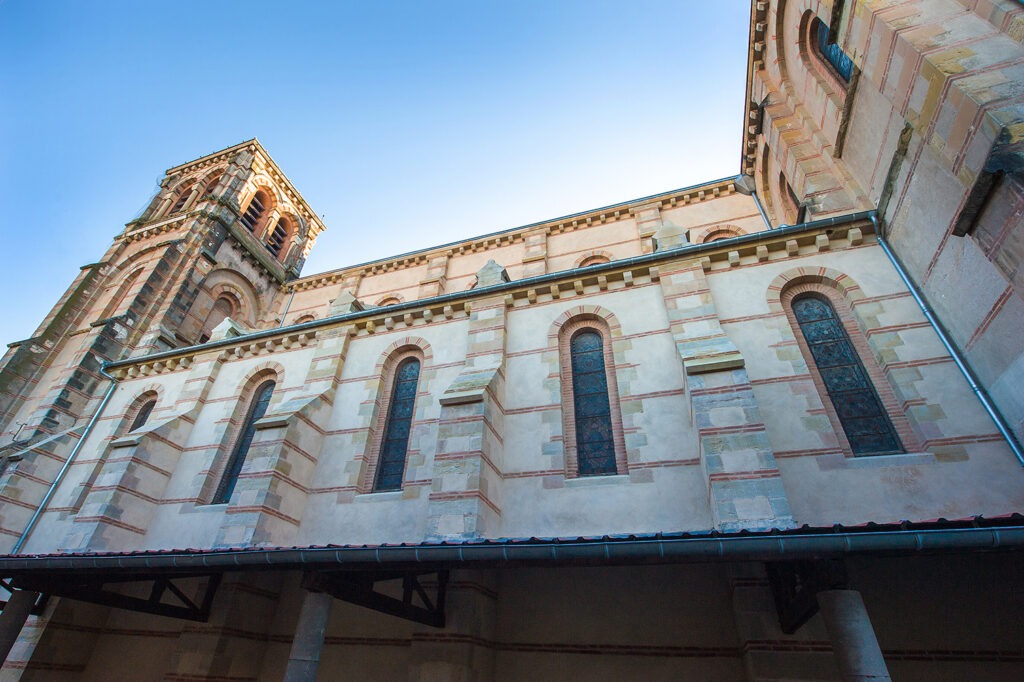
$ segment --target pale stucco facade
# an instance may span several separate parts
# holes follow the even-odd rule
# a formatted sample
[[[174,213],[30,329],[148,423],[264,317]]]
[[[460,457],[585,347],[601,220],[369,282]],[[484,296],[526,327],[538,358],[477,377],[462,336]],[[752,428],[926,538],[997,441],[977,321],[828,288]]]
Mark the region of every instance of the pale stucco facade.
[[[299,272],[323,225],[258,142],[249,141],[168,170],[157,196],[96,263],[86,266],[32,338],[12,345],[0,366],[0,410],[5,424],[29,423],[16,442],[0,444],[0,572],[21,595],[49,594],[21,626],[13,598],[0,623],[12,648],[0,674],[5,679],[273,680],[278,679],[865,679],[999,679],[1016,679],[1024,659],[1019,621],[1022,526],[1011,514],[1024,508],[1024,470],[1019,454],[1024,316],[1019,285],[1017,139],[1024,10],[1014,3],[753,2],[747,118],[740,176],[308,277]],[[850,426],[850,401],[838,400],[793,306],[803,297],[828,302],[900,447],[865,454]],[[608,415],[608,464],[597,474],[588,472],[572,342],[583,329],[600,337]],[[412,358],[419,367],[398,486],[380,486],[399,367]],[[808,39],[817,17],[853,63],[848,79],[834,69]],[[910,288],[918,287],[948,333],[948,347]],[[251,419],[257,389],[275,382],[265,413]],[[955,352],[978,380],[964,377]]]

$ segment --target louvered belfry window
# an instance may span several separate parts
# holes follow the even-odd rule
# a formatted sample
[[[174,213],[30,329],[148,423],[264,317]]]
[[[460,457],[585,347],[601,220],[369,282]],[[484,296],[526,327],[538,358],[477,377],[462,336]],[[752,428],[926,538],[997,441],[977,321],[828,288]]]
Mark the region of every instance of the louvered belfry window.
[[[264,200],[264,196],[262,192],[257,192],[254,196],[242,217],[241,221],[249,231],[253,231],[260,219],[265,209]]]
[[[182,210],[190,197],[193,190],[193,184],[189,183],[180,190],[175,202],[170,211],[171,215]]]
[[[287,231],[284,225],[284,221],[278,221],[268,237],[266,247],[275,257],[279,257],[287,237]]]
[[[411,428],[421,362],[415,358],[408,358],[400,363],[395,374],[395,378],[379,455],[375,482],[373,488],[374,492],[397,490],[401,490]]]
[[[571,337],[570,348],[578,469],[579,476],[609,474],[616,473],[615,450],[602,335],[592,330],[582,330]]]
[[[212,502],[216,504],[225,503],[229,501],[237,482],[241,470],[255,434],[255,423],[265,415],[276,383],[271,380],[261,384],[256,390],[240,433]]]
[[[904,451],[898,436],[864,366],[832,305],[826,300],[814,294],[806,294],[793,299],[792,308],[808,347],[854,455],[874,455],[898,453]]]

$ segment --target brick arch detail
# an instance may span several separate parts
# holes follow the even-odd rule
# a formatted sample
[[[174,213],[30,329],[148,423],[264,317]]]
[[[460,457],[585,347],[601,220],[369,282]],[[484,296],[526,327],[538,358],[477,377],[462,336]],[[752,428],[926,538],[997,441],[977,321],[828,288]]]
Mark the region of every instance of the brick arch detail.
[[[433,363],[433,354],[431,344],[421,337],[415,336],[405,336],[391,343],[381,354],[374,368],[375,373],[380,374],[384,372],[386,365],[390,362],[392,358],[407,351],[418,350],[422,355],[425,370],[427,365]]]
[[[704,243],[720,237],[733,237],[748,234],[745,230],[733,224],[723,223],[698,228],[693,231],[690,236],[690,241],[695,244]]]
[[[550,327],[548,335],[549,342],[553,340],[557,343],[562,328],[566,323],[580,319],[601,320],[607,325],[610,336],[614,338],[622,336],[621,325],[617,317],[612,311],[597,305],[578,305],[567,309],[556,318]]]
[[[398,303],[402,303],[406,300],[400,295],[402,294],[395,293],[391,294],[387,294],[381,297],[375,304],[375,306],[380,307],[384,306],[386,301],[393,300]],[[386,305],[394,305],[392,303]]]
[[[258,300],[256,292],[242,274],[232,269],[222,268],[213,271],[208,275],[204,284],[207,288],[213,302],[224,293],[230,294],[238,302],[239,310],[235,311],[236,315],[250,325],[254,325],[262,312]]]
[[[782,273],[769,285],[768,303],[774,312],[782,312],[788,320],[790,333],[799,348],[811,378],[818,392],[821,404],[832,426],[839,447],[846,456],[854,456],[837,413],[802,335],[791,305],[793,298],[804,293],[814,293],[825,297],[832,305],[877,393],[906,452],[920,452],[922,441],[897,394],[899,379],[888,375],[881,360],[869,340],[869,334],[878,326],[867,322],[854,313],[855,304],[865,297],[859,285],[849,276],[832,269],[801,267]]]
[[[272,377],[278,386],[282,385],[285,375],[285,367],[279,362],[272,360],[265,360],[250,368],[239,383],[240,395],[244,395],[248,391],[254,389],[256,385]]]
[[[846,274],[832,268],[803,266],[788,270],[776,276],[768,286],[766,298],[770,310],[777,313],[784,311],[783,300],[783,294],[788,292],[792,287],[803,284],[821,284],[836,290],[843,295],[850,306],[864,297],[863,291],[853,278]]]
[[[574,268],[583,267],[583,263],[588,260],[596,258],[605,258],[607,263],[615,259],[615,257],[611,252],[604,250],[590,250],[581,254],[575,261]]]

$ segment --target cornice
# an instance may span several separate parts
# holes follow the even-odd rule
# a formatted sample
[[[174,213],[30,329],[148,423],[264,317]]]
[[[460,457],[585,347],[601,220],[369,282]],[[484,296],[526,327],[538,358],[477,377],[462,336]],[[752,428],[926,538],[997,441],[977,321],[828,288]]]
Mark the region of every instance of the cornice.
[[[748,38],[748,55],[746,81],[744,115],[744,129],[742,137],[741,160],[741,174],[752,175],[755,169],[757,145],[757,123],[759,103],[754,101],[753,86],[754,74],[764,68],[766,45],[765,41],[769,0],[752,0],[751,5],[750,24]]]
[[[581,268],[542,275],[492,286],[344,314],[273,329],[255,331],[246,335],[109,363],[106,367],[115,377],[122,379],[187,369],[200,355],[215,353],[218,360],[229,361],[275,352],[306,347],[321,334],[343,334],[359,336],[416,328],[434,323],[469,318],[475,301],[500,298],[508,308],[526,307],[534,304],[651,284],[658,281],[664,268],[674,262],[698,262],[709,273],[802,257],[815,253],[858,247],[865,243],[865,235],[873,233],[870,211],[730,238],[705,244],[693,244],[670,250]]]
[[[310,236],[314,238],[327,229],[321,220],[256,137],[197,159],[168,169],[164,174],[168,177],[179,173],[190,172],[231,160],[239,151],[248,151],[261,158],[273,180],[284,193],[294,207],[308,223]]]
[[[705,183],[582,212],[433,247],[299,278],[286,285],[285,291],[304,291],[333,285],[355,276],[364,276],[405,269],[423,264],[435,257],[487,251],[523,241],[529,233],[562,234],[589,227],[633,218],[634,211],[644,208],[659,207],[666,210],[735,194],[734,178],[725,178]]]
[[[134,223],[128,223],[126,232],[119,234],[117,238],[127,243],[139,241],[175,230],[181,227],[188,218],[199,211],[192,211],[187,213],[181,213],[169,218],[151,223],[145,224],[139,227],[131,228]]]

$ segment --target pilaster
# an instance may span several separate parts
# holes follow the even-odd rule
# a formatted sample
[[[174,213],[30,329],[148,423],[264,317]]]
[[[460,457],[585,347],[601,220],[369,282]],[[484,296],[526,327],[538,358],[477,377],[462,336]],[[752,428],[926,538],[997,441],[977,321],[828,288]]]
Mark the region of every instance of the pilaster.
[[[219,546],[286,545],[298,529],[324,442],[322,425],[327,423],[333,404],[336,383],[343,365],[351,330],[346,326],[317,333],[317,350],[309,368],[302,393],[279,402],[274,401],[265,416],[256,422],[256,435],[248,453],[215,543]]]
[[[54,501],[54,508],[78,510],[71,528],[61,545],[66,551],[100,551],[141,547],[150,522],[165,494],[166,487],[187,444],[197,416],[221,366],[217,353],[206,353],[193,360],[174,361],[175,369],[188,370],[185,386],[172,409],[157,417],[155,413],[147,423],[127,436],[112,441],[84,480],[92,481],[79,505],[77,487],[60,490]],[[132,367],[125,376],[137,371]]]
[[[643,253],[652,253],[654,249],[654,236],[662,225],[662,216],[660,210],[660,201],[631,208],[630,211],[635,219]]]
[[[470,682],[494,679],[495,651],[492,644],[496,638],[497,606],[497,585],[492,571],[454,571],[447,587],[447,623],[443,630],[421,626],[413,633],[408,676],[409,682],[432,682],[439,680]]]
[[[503,370],[506,329],[506,307],[503,298],[496,296],[473,301],[470,315],[467,359],[464,368],[440,398],[441,409],[437,447],[434,460],[427,532],[431,538],[473,538],[496,532],[500,518],[500,497],[504,378]]]
[[[422,299],[440,295],[445,293],[446,280],[449,258],[448,253],[443,255],[431,258],[427,264],[427,271],[424,277],[419,283],[418,298]]]
[[[782,481],[741,353],[721,328],[704,270],[699,260],[665,264],[660,280],[665,298],[671,332],[682,361],[693,415],[699,433],[701,462],[706,479],[713,520],[716,528],[725,531],[793,527],[794,523]]]
[[[547,270],[547,228],[524,234],[525,253],[522,260],[523,266],[523,277],[531,277],[546,274]]]

